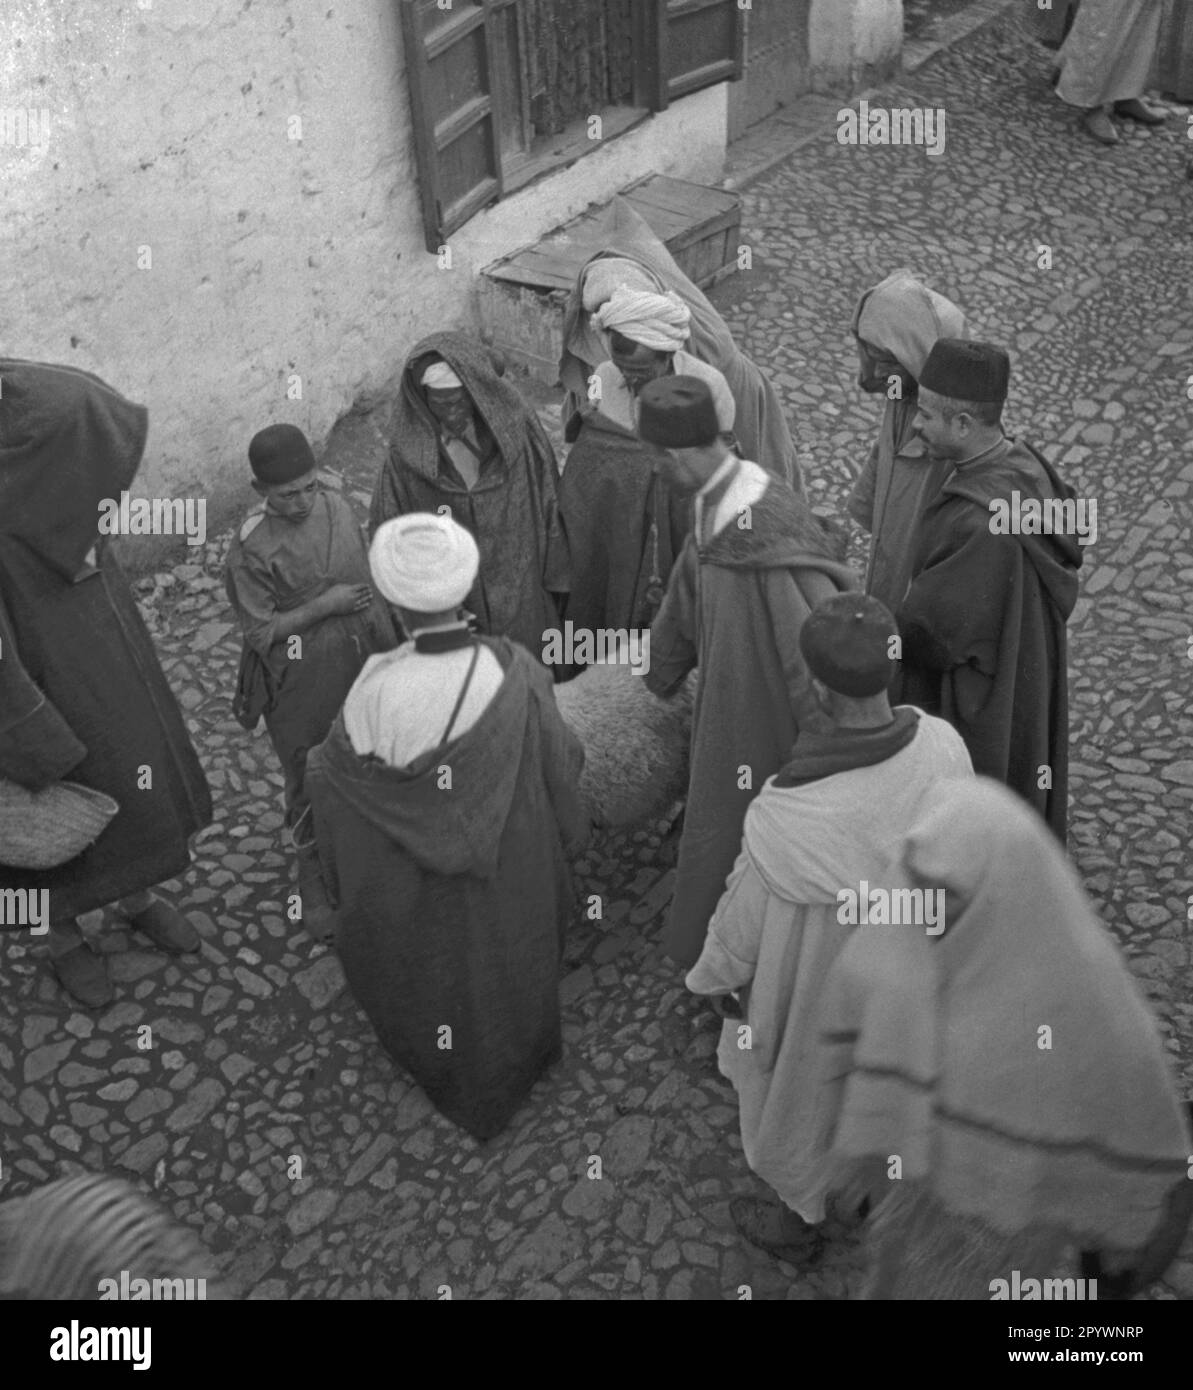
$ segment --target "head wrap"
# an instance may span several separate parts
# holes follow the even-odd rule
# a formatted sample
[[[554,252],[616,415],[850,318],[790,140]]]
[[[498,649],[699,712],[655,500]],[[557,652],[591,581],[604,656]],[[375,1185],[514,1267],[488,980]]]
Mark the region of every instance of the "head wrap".
[[[593,317],[604,332],[617,332],[633,341],[656,351],[672,353],[681,348],[688,339],[691,312],[678,296],[633,289],[621,284]]]
[[[650,292],[659,292],[661,287],[656,276],[632,260],[617,256],[602,256],[592,260],[581,275],[583,308],[590,313],[594,313],[609,300],[619,287]]]
[[[439,360],[428,365],[421,375],[420,384],[427,388],[439,390],[448,390],[462,387],[463,383],[458,375],[446,362]]]
[[[385,468],[374,505],[373,523],[399,510],[395,479],[410,472],[438,485],[440,461],[439,424],[430,409],[421,378],[432,359],[445,361],[462,383],[478,416],[494,439],[505,467],[513,469],[524,455],[556,472],[553,450],[535,411],[513,385],[499,375],[491,353],[479,339],[456,331],[431,334],[414,346],[406,361],[390,427],[390,460]]]
[[[129,488],[142,460],[148,429],[148,413],[92,374],[73,367],[0,357],[0,536],[16,538],[59,575],[72,580],[99,536],[99,504]]]
[[[934,345],[921,373],[919,384],[922,388],[951,399],[984,403],[1002,403],[1007,398],[1011,362],[1005,350],[993,344],[957,339],[940,339]]]
[[[707,383],[698,377],[681,375],[659,377],[644,386],[639,396],[638,433],[643,440],[667,448],[701,447],[713,443],[721,430],[712,393]]]
[[[420,613],[438,613],[459,607],[472,587],[479,567],[479,552],[473,536],[450,517],[434,513],[409,513],[382,523],[374,534],[369,553],[370,570],[377,588],[388,601],[401,608]]]
[[[799,647],[811,672],[831,690],[853,698],[863,698],[879,694],[889,688],[897,666],[890,654],[891,640],[899,632],[890,611],[877,599],[858,593],[844,593],[823,601],[812,611],[800,630]]]
[[[933,345],[941,338],[966,338],[966,316],[952,301],[932,290],[905,268],[900,268],[864,294],[859,301],[852,325],[855,337],[891,355],[917,382]]]
[[[271,486],[283,484],[305,475],[317,467],[317,462],[305,434],[294,425],[283,423],[266,427],[254,435],[249,445],[248,456],[253,475],[262,483]]]

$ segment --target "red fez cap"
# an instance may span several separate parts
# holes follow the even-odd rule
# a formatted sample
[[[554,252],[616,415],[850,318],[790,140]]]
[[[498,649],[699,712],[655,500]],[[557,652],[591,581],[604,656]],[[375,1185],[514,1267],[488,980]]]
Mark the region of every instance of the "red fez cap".
[[[812,674],[833,691],[855,698],[863,698],[879,694],[888,688],[895,673],[896,663],[890,654],[891,640],[898,632],[891,611],[878,600],[860,593],[843,593],[821,602],[803,623],[799,639],[800,650]]]
[[[1010,358],[1004,349],[989,343],[958,339],[942,338],[935,343],[920,374],[919,386],[942,396],[957,400],[985,403],[1005,402],[1008,392],[1010,369]]]
[[[720,429],[715,403],[709,385],[701,378],[685,375],[662,376],[646,384],[639,394],[638,433],[642,439],[668,449],[705,446],[712,443],[718,436]]]

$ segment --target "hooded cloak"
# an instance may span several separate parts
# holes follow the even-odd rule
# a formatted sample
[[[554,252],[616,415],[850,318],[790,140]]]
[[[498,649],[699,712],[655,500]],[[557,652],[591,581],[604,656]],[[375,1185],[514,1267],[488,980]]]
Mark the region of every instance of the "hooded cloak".
[[[906,593],[918,544],[920,519],[925,506],[933,500],[951,470],[951,463],[930,460],[913,430],[919,395],[914,387],[897,399],[887,398],[878,437],[846,504],[849,514],[872,535],[865,582],[865,591],[896,612]],[[941,337],[956,338],[966,336],[965,316],[951,301],[931,290],[905,269],[898,269],[860,298],[852,325],[864,363],[863,376],[873,373],[873,363],[862,341],[891,354],[917,383],[933,344]]]
[[[767,779],[789,760],[800,729],[825,723],[799,645],[800,626],[817,603],[857,584],[856,575],[838,559],[837,549],[805,502],[773,478],[750,510],[750,525],[745,528],[731,522],[704,545],[689,532],[651,633],[649,688],[664,697],[675,693],[694,666],[699,672],[694,704],[690,780],[674,895],[664,936],[666,954],[687,969],[699,957],[709,923],[740,850],[745,810]]]
[[[502,1131],[539,1077],[562,1053],[558,976],[564,932],[574,905],[566,852],[583,845],[590,829],[577,792],[584,752],[556,709],[549,675],[524,650],[505,639],[484,639],[506,677],[480,718],[460,736],[398,768],[355,753],[340,715],[327,738],[307,759],[307,785],[326,882],[339,907],[336,943],[350,987],[390,1056],[410,1074],[444,1115],[482,1140]]]
[[[736,403],[735,432],[742,456],[753,460],[800,491],[802,486],[792,439],[778,394],[754,362],[739,350],[725,322],[704,294],[684,275],[668,251],[641,216],[623,198],[613,198],[594,237],[594,253],[580,273],[570,295],[565,314],[559,377],[569,396],[562,410],[565,421],[587,401],[588,379],[596,366],[610,355],[592,320],[593,297],[586,290],[593,275],[603,275],[602,262],[615,260],[620,264],[606,284],[611,294],[619,283],[630,283],[633,288],[677,293],[691,311],[689,352],[718,369],[725,376]],[[625,267],[637,266],[639,279],[627,281]]]
[[[888,730],[843,730],[814,736],[811,753],[800,749],[809,739],[801,733],[794,762],[767,784],[746,812],[742,850],[713,918],[700,960],[687,977],[687,988],[706,995],[741,990],[743,1018],[725,1021],[718,1053],[719,1067],[738,1092],[743,1146],[749,1166],[806,1222],[823,1221],[829,1173],[826,1159],[835,1121],[836,1092],[823,1084],[819,1066],[822,998],[826,973],[856,927],[840,921],[839,894],[867,883],[890,891],[901,842],[943,778],[973,776],[964,745],[949,724],[903,706]],[[749,1047],[740,1046],[742,1022],[749,1028]]]
[[[379,473],[370,511],[370,529],[375,531],[382,521],[407,512],[437,512],[443,506],[476,540],[480,553],[480,570],[465,603],[484,634],[508,636],[538,655],[543,651],[543,632],[559,624],[554,595],[568,592],[569,582],[567,547],[556,501],[557,469],[553,448],[538,418],[513,387],[497,375],[483,345],[460,333],[437,333],[418,342],[407,360],[395,415],[388,460]],[[420,377],[435,356],[445,361],[463,382],[481,423],[478,433],[483,457],[476,485],[470,491],[441,446],[439,425],[429,408]]]
[[[842,951],[824,988],[825,1077],[842,1094],[832,1153],[842,1175],[860,1161],[901,1157],[900,1194],[906,1189],[973,1233],[975,1261],[984,1237],[1028,1246],[1040,1232],[1052,1233],[1054,1251],[1070,1240],[1085,1248],[1136,1257],[1163,1224],[1172,1190],[1187,1185],[1189,1134],[1158,1029],[1114,942],[1095,916],[1071,864],[1021,801],[987,779],[944,782],[908,836],[902,858],[914,882],[946,888],[953,905],[944,934],[859,925]],[[931,1275],[921,1257],[892,1229],[885,1258],[891,1279],[953,1279],[952,1265]],[[956,1272],[958,1278],[1008,1277],[1009,1266]],[[875,1198],[896,1199],[884,1181]]]
[[[41,872],[0,868],[0,883],[7,888],[49,891],[53,921],[68,919],[181,874],[189,864],[188,837],[211,821],[210,795],[197,756],[128,585],[106,539],[99,536],[100,503],[129,489],[141,461],[147,433],[147,413],[92,375],[75,368],[0,358],[0,774],[36,791],[65,776],[112,796],[121,809],[93,844],[67,864]]]
[[[1041,455],[1019,442],[1005,438],[988,460],[956,468],[924,515],[911,586],[897,616],[903,640],[902,699],[949,720],[964,738],[977,772],[1008,784],[1034,806],[1063,842],[1066,837],[1068,785],[1067,621],[1076,603],[1082,548],[1073,534],[993,534],[991,502],[1008,502],[1016,491],[1022,499],[1074,499],[1073,490]]]

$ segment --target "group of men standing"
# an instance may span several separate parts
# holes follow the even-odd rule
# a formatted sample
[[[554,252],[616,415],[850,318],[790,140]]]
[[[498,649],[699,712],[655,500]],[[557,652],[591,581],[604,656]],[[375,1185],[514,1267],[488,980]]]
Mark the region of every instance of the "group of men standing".
[[[888,1117],[955,1073],[927,1067],[923,1028],[987,935],[1025,929],[988,883],[1017,858],[1055,888],[1056,914],[1073,928],[1049,957],[1057,999],[1083,960],[1121,1015],[1121,975],[1064,864],[1067,787],[1066,623],[1075,603],[1081,553],[1072,491],[1042,454],[1002,430],[1011,364],[1003,348],[968,339],[962,310],[901,269],[863,295],[853,321],[863,390],[886,398],[879,433],[847,504],[871,538],[864,579],[845,564],[840,541],[803,498],[789,431],[774,391],[660,245],[621,211],[620,239],[584,267],[568,315],[564,423],[572,448],[561,476],[544,427],[481,345],[459,333],[432,334],[410,353],[366,540],[345,502],[323,486],[310,444],[294,426],[268,425],[248,448],[258,506],[236,532],[226,582],[245,637],[234,708],[249,729],[263,716],[283,770],[305,914],[333,935],[350,986],[385,1047],[448,1117],[482,1140],[500,1132],[562,1050],[557,975],[574,910],[569,863],[591,833],[578,792],[585,750],[559,714],[544,650],[556,625],[650,630],[649,690],[667,700],[696,672],[688,794],[664,947],[695,993],[716,997],[726,1018],[719,1063],[738,1091],[745,1156],[780,1200],[738,1203],[733,1216],[749,1240],[780,1253],[807,1250],[846,1171],[855,1216],[884,1198],[872,1164],[894,1141],[864,1100],[875,1064],[893,1091]],[[119,795],[116,819],[71,865],[5,870],[7,880],[54,894],[53,958],[63,987],[95,1008],[112,994],[73,917],[112,903],[167,950],[194,950],[193,927],[150,889],[180,867],[181,840],[212,816],[193,753],[110,556],[93,546],[96,502],[132,481],[144,446],[144,414],[92,377],[38,364],[5,363],[0,431],[0,617],[8,698],[0,728],[0,776],[35,792],[70,773]],[[1146,1014],[1133,1043],[1151,1108],[1133,1129],[1119,1117],[1073,1135],[1048,1121],[1030,1142],[1133,1154],[1153,1185],[1121,1247],[1138,1252],[1184,1136]],[[881,970],[888,944],[867,934],[867,883],[892,894],[914,884],[975,925],[935,958],[905,943]],[[143,692],[144,726],[106,745],[122,711],[102,698],[111,657],[81,633],[106,613],[136,660],[120,678]],[[980,1160],[994,1171],[1024,1134],[1015,1069],[974,1121],[995,1136]],[[888,1205],[888,1249],[906,1245],[944,1191],[929,1163],[913,1201]],[[161,771],[153,797],[138,799],[134,772],[149,757]],[[930,961],[942,971],[940,997],[915,993]],[[1025,1201],[1021,1230],[1041,1216]],[[836,906],[856,890],[852,917]]]
[[[317,936],[336,931],[335,899],[349,889],[333,861],[339,834],[308,793],[307,760],[345,706],[345,730],[357,754],[406,770],[452,740],[433,731],[439,705],[463,699],[462,737],[526,654],[537,664],[560,621],[595,629],[650,628],[649,689],[666,699],[697,671],[689,786],[677,879],[663,945],[685,969],[694,964],[739,849],[746,808],[803,737],[829,727],[799,640],[810,614],[835,595],[862,590],[895,614],[892,693],[956,727],[977,769],[1012,786],[1064,837],[1067,745],[1065,622],[1074,605],[1080,550],[1071,534],[1004,534],[992,524],[991,504],[1009,495],[1060,506],[1072,494],[1045,458],[1001,431],[1010,364],[1002,349],[965,340],[961,310],[901,270],[864,295],[854,319],[863,388],[887,398],[878,439],[848,505],[872,536],[864,582],[844,562],[840,542],[805,502],[783,411],[765,376],[737,348],[719,316],[630,209],[614,209],[616,238],[584,266],[573,297],[560,376],[574,388],[563,413],[573,448],[561,476],[545,429],[481,344],[460,333],[434,334],[412,349],[403,376],[388,462],[379,475],[370,520],[370,553],[346,504],[322,485],[311,446],[294,426],[272,424],[254,437],[248,457],[260,503],[236,534],[228,561],[228,594],[245,631],[235,710],[250,729],[263,714],[282,767],[306,918]],[[4,474],[6,663],[16,721],[0,743],[0,775],[34,788],[86,767],[62,723],[49,728],[53,685],[65,710],[78,698],[52,675],[65,657],[97,656],[90,641],[67,648],[56,639],[52,605],[28,609],[18,560],[58,529],[38,584],[69,573],[71,603],[102,591],[81,585],[93,536],[86,502],[127,486],[141,459],[136,408],[85,375],[16,362],[7,367],[9,429]],[[125,914],[168,950],[194,950],[197,940],[184,918],[149,890],[178,863],[162,856],[162,874],[133,872],[153,842],[140,819],[138,848],[114,857],[111,847],[149,801],[128,794],[145,756],[96,782],[116,789],[121,812],[85,854],[59,869],[12,868],[17,887],[54,887],[53,959],[63,986],[95,1008],[112,992],[74,922],[79,913],[120,900]],[[476,563],[454,560],[465,590],[433,605],[378,577],[408,545],[430,567],[435,547],[459,551],[467,535]],[[71,530],[38,497],[73,469],[80,515]],[[194,779],[190,751],[160,755],[157,788]],[[373,668],[400,638],[427,660]],[[475,652],[475,640],[504,643],[470,666],[452,644]],[[400,614],[437,612],[426,640]],[[206,818],[204,795],[188,794],[191,830]],[[90,464],[67,448],[73,438],[89,441]],[[456,817],[456,834],[473,833],[472,810]],[[31,753],[24,735],[46,724]]]

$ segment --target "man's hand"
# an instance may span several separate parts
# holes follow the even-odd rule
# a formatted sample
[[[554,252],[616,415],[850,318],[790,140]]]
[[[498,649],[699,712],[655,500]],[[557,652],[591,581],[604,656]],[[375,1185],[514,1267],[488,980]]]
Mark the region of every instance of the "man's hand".
[[[332,586],[323,596],[326,615],[347,615],[367,609],[372,601],[372,590],[368,585],[362,584],[357,585],[342,583]]]

